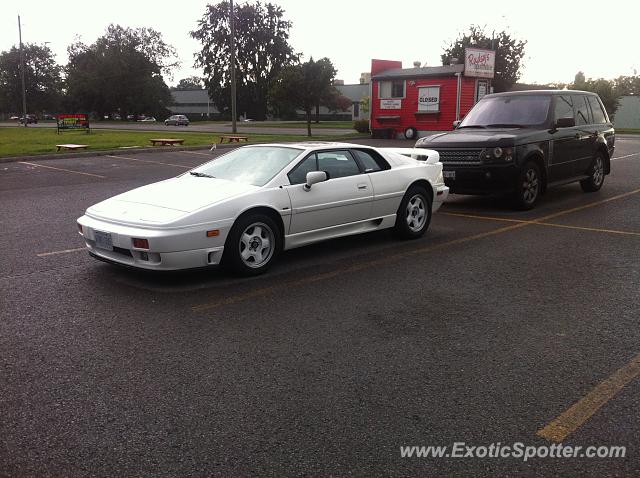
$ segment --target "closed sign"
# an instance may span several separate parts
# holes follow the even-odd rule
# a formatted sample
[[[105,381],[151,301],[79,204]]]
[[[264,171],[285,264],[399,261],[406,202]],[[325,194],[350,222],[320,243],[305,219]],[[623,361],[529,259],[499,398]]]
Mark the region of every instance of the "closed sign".
[[[418,112],[439,112],[440,88],[439,86],[430,86],[426,87],[418,87]]]

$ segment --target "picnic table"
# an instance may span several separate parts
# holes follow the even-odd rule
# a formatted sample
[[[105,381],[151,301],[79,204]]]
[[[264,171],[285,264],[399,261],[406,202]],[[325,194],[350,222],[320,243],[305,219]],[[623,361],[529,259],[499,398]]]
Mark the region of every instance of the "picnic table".
[[[151,145],[156,146],[157,144],[164,145],[168,145],[172,146],[177,144],[181,145],[184,143],[184,139],[166,138],[155,138],[157,139],[152,139],[148,140],[153,144]]]
[[[60,144],[56,145],[58,153],[61,149],[73,150],[84,149],[88,148],[88,145],[76,144]]]
[[[224,135],[220,137],[220,144],[224,143],[225,138],[229,143],[235,142],[239,142],[242,141],[247,142],[249,137],[245,136],[234,136],[236,135],[231,136],[227,135]]]

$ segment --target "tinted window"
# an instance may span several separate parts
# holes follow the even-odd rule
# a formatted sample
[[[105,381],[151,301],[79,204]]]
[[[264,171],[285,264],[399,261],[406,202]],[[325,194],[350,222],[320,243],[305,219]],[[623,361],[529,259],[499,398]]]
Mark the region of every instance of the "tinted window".
[[[607,123],[606,116],[598,99],[594,96],[587,96],[593,115],[593,122],[597,124],[603,124]]]
[[[556,120],[564,118],[574,118],[573,104],[572,99],[570,95],[562,95],[560,96],[556,96],[554,119]]]
[[[355,160],[348,151],[328,151],[326,152],[318,152],[317,154],[318,170],[327,172],[330,179],[349,176],[361,173]]]
[[[315,171],[317,170],[316,155],[313,153],[303,160],[293,171],[288,174],[289,179],[291,184],[301,184],[306,183],[306,176],[308,172]]]
[[[371,172],[378,171],[382,169],[375,159],[372,156],[369,152],[358,150],[352,150],[354,154],[363,166],[366,173],[367,172]]]
[[[548,114],[551,99],[549,95],[515,95],[513,96],[501,96],[489,98],[485,97],[472,108],[461,124],[459,128],[478,126],[511,126],[515,127],[541,124],[545,122]]]
[[[576,125],[590,124],[590,119],[588,107],[585,96],[574,96],[574,107],[575,111]]]

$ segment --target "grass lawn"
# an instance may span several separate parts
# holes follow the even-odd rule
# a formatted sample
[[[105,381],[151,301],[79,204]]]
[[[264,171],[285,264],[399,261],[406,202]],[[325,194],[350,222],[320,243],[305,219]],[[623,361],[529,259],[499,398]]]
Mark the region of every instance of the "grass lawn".
[[[66,131],[58,135],[54,128],[38,128],[0,127],[0,157],[28,155],[49,154],[56,152],[56,144],[65,144],[69,143],[89,145],[88,151],[95,151],[115,149],[134,146],[151,147],[150,138],[173,138],[184,139],[184,146],[210,145],[218,142],[222,133],[181,132],[164,132],[134,131],[95,129],[89,134],[81,131]],[[297,135],[277,135],[245,134],[251,143],[262,142],[275,142],[317,140],[339,140],[344,136],[351,137],[355,135],[348,133],[344,135],[315,135],[311,138]]]

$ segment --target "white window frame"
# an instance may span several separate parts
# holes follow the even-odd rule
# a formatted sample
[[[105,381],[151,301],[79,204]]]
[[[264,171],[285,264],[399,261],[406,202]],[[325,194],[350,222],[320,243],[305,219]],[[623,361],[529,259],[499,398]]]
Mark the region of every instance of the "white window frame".
[[[382,80],[378,82],[378,99],[406,99],[406,80]],[[393,89],[392,83],[402,81],[403,85],[403,95],[398,97],[390,96]],[[383,85],[388,83],[389,87],[389,96],[383,96],[382,91],[383,93]]]

